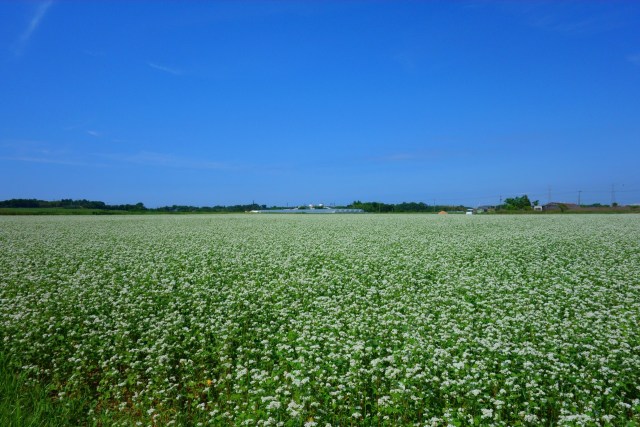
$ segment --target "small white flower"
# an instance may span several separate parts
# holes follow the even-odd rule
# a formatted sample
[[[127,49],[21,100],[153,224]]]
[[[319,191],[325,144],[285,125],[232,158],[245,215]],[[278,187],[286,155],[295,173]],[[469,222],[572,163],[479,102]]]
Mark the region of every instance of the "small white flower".
[[[487,409],[483,408],[482,410],[482,414],[481,418],[485,419],[486,418],[492,418],[493,416],[493,409]]]

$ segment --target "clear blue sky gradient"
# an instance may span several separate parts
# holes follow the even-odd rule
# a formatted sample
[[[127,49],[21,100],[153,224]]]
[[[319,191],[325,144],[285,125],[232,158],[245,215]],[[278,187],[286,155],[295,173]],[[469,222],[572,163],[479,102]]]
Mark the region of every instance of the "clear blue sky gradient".
[[[434,2],[287,2],[137,2],[75,1],[28,2],[2,1],[0,13],[0,198],[84,198],[112,203],[144,203],[150,207],[172,204],[211,205],[259,202],[264,204],[347,203],[357,199],[390,202],[417,201],[474,205],[498,203],[499,198],[527,194],[536,199],[574,202],[582,189],[582,203],[611,203],[612,187],[618,203],[640,203],[640,2]]]

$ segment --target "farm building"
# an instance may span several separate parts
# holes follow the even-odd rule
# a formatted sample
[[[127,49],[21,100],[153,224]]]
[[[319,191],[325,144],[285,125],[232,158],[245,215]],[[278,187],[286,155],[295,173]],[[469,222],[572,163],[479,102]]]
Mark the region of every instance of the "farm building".
[[[294,208],[288,209],[277,209],[255,210],[249,211],[252,213],[281,214],[349,214],[364,213],[363,209],[345,209],[341,208],[323,207],[319,208],[311,207],[313,208],[305,209]]]

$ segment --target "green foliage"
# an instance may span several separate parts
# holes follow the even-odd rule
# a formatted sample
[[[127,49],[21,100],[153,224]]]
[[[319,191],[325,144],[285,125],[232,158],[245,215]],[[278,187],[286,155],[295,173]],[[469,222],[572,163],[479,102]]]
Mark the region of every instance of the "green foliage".
[[[422,202],[404,202],[397,204],[388,204],[381,202],[367,202],[355,201],[346,207],[356,209],[362,209],[366,212],[373,213],[415,213],[438,212],[443,210],[448,211],[464,211],[467,207],[460,205],[428,205]]]
[[[380,202],[367,202],[355,201],[347,208],[358,209],[362,209],[366,212],[372,212],[387,213],[393,211],[393,205]]]
[[[155,216],[0,218],[0,355],[5,355],[0,390],[3,396],[1,425],[18,425],[27,413],[41,413],[32,426],[47,418],[54,425],[216,425],[273,425],[269,418],[288,426],[504,425],[637,425],[640,421],[640,335],[637,273],[640,267],[640,225],[634,216],[562,215],[543,218],[530,215],[477,216],[397,215],[248,215],[167,217]]]
[[[66,199],[58,201],[46,201],[34,199],[12,199],[10,200],[0,201],[0,214],[80,214],[108,214],[112,212],[149,213],[155,212],[162,213],[211,213],[226,212],[230,213],[243,212],[260,209],[267,209],[266,205],[254,204],[222,206],[218,205],[209,207],[208,206],[200,207],[185,205],[177,205],[165,206],[153,209],[146,208],[143,203],[114,205],[109,205],[99,201],[78,200]]]
[[[160,207],[155,209],[148,209],[152,212],[171,213],[236,213],[245,212],[253,210],[267,209],[266,205],[261,205],[254,203],[252,204],[223,206],[219,205],[213,206],[203,206],[201,207],[185,205],[176,205]]]
[[[53,208],[76,209],[112,210],[137,211],[142,211],[146,210],[144,204],[140,202],[136,204],[108,205],[101,201],[91,201],[83,199],[78,200],[68,199],[63,199],[59,201],[46,201],[34,199],[12,199],[8,200],[0,201],[0,208]]]
[[[0,207],[0,215],[108,215],[115,214],[134,213],[131,211],[108,210],[98,209],[72,208],[41,208],[37,207],[29,208],[22,208],[12,207],[14,208]]]
[[[510,210],[529,210],[532,208],[532,204],[527,195],[522,195],[524,196],[509,198],[505,199],[504,204],[505,209]]]
[[[42,427],[56,427],[66,425],[82,425],[86,417],[87,408],[83,396],[70,400],[53,400],[48,394],[45,386],[32,379],[25,373],[18,373],[8,365],[8,359],[0,352],[0,426],[7,427],[37,426]]]

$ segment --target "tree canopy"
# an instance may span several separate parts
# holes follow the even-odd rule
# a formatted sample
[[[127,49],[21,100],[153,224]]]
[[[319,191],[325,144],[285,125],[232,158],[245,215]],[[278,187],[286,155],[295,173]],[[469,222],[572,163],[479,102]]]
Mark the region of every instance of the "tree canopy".
[[[524,196],[509,198],[505,199],[504,204],[504,208],[510,210],[524,210],[532,208],[532,204],[527,195],[522,195]],[[537,200],[534,204],[537,204]]]

